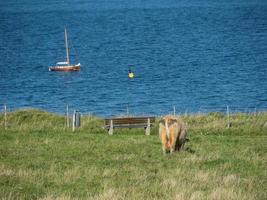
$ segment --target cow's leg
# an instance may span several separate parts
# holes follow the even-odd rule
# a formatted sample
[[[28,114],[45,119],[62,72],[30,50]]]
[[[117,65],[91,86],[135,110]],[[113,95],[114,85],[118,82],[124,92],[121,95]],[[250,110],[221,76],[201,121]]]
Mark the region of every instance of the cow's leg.
[[[166,153],[169,148],[169,142],[166,136],[166,135],[162,137],[162,148],[163,154],[167,154]]]
[[[168,142],[167,135],[165,127],[161,122],[159,125],[159,135],[162,145],[162,150],[163,154],[166,154],[168,147]]]
[[[174,149],[177,151],[181,150],[180,149],[180,140],[182,132],[181,127],[179,122],[177,122],[175,123],[174,138],[174,142],[173,146],[174,144]]]
[[[184,150],[184,148],[186,140],[184,139],[183,138],[180,144],[180,150]]]
[[[159,134],[161,141],[162,145],[162,149],[164,155],[165,154],[168,147],[168,141],[166,136],[166,132],[162,130],[161,131]]]
[[[184,150],[184,148],[186,141],[186,130],[182,130],[179,140],[179,146],[180,150]]]
[[[166,148],[164,144],[162,146],[162,151],[165,156],[166,153]]]
[[[170,153],[173,153],[175,151],[176,147],[177,133],[173,130],[172,129],[170,136],[171,136],[170,139]]]

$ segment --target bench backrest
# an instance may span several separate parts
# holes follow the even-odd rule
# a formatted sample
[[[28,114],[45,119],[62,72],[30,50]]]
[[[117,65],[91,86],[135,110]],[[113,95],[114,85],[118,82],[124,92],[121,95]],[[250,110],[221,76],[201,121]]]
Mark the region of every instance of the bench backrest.
[[[108,126],[109,126],[112,119],[113,123],[114,126],[119,125],[135,125],[135,124],[137,125],[144,124],[144,125],[148,123],[148,119],[150,119],[150,123],[155,123],[155,117],[125,117],[121,118],[113,118],[105,119],[105,125]]]

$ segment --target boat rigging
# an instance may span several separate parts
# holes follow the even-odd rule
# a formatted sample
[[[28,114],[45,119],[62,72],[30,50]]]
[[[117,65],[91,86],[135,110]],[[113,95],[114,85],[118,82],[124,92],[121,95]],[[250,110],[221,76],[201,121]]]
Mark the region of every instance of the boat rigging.
[[[49,67],[49,71],[79,71],[80,69],[81,64],[80,63],[76,64],[70,64],[69,53],[68,40],[66,27],[64,30],[65,41],[66,55],[66,61],[61,62],[57,62],[56,65],[57,66],[51,66]]]

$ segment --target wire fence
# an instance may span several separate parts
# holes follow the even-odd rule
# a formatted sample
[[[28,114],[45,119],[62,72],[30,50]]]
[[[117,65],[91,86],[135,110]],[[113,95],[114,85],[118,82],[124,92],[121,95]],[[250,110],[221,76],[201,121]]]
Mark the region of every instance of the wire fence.
[[[186,110],[182,111],[174,106],[167,111],[158,113],[153,115],[149,113],[138,114],[129,112],[129,108],[128,105],[125,109],[125,112],[123,112],[119,115],[113,116],[116,117],[147,116],[155,116],[157,119],[167,114],[186,117],[189,116],[199,115],[218,114],[225,117],[225,121],[228,129],[230,128],[235,115],[239,114],[247,114],[248,117],[253,116],[257,117],[258,114],[265,112],[267,113],[267,107],[252,107],[254,106],[248,107],[229,106],[215,107],[210,107],[204,106],[199,108],[197,112],[196,110],[190,112],[190,111]],[[72,128],[74,132],[75,128],[80,126],[80,117],[89,117],[89,119],[93,119],[96,115],[92,112],[88,111],[80,111],[71,107],[67,104],[65,108],[60,114],[60,115],[65,117],[66,121],[66,128]],[[29,107],[25,108],[21,108],[9,107],[8,105],[4,104],[0,110],[0,123],[4,129],[8,129],[7,128],[11,122],[8,116],[13,112],[21,110],[39,109],[37,108]],[[100,117],[101,119],[106,118],[104,117]],[[266,121],[265,125],[267,124]]]
[[[48,110],[44,108],[36,107],[16,107],[11,105],[5,104],[0,105],[0,113],[4,114],[6,111],[7,113],[14,112],[20,110],[26,110],[33,109],[42,110],[60,115],[65,115],[68,113],[72,113],[75,111],[79,111],[82,115],[91,116],[97,116],[101,118],[112,116],[148,116],[152,115],[157,117],[163,116],[167,114],[176,115],[195,115],[200,114],[219,113],[227,115],[229,111],[230,114],[240,113],[251,114],[255,114],[263,112],[267,112],[267,106],[250,106],[244,107],[228,105],[222,106],[201,106],[197,108],[192,109],[192,108],[185,109],[175,105],[171,106],[164,110],[158,108],[155,112],[152,108],[149,112],[143,111],[145,112],[133,112],[134,109],[129,107],[129,105],[123,106],[118,111],[114,111],[115,115],[114,114],[100,114],[89,109],[79,109],[79,106],[71,106],[67,104],[59,108],[52,110],[57,110],[56,112]],[[112,113],[112,111],[108,112]]]

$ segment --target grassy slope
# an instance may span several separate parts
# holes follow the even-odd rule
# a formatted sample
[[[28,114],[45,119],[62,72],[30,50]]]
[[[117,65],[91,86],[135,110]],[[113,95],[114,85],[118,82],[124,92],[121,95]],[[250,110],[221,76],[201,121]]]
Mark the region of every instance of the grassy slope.
[[[40,111],[33,110],[29,111],[19,111],[8,115],[9,125],[8,130],[0,129],[0,197],[4,199],[115,199],[267,199],[267,118],[267,114],[263,113],[257,116],[238,114],[231,118],[232,124],[232,129],[225,129],[226,121],[225,117],[219,114],[199,115],[185,117],[185,121],[188,123],[190,143],[187,144],[187,151],[177,153],[170,155],[163,156],[161,152],[161,145],[157,135],[157,127],[153,128],[151,136],[144,136],[143,130],[134,129],[130,130],[117,130],[113,136],[109,136],[101,129],[102,121],[98,119],[83,118],[82,128],[78,133],[72,133],[64,128],[64,118]],[[3,116],[0,116],[0,125],[2,126]]]

